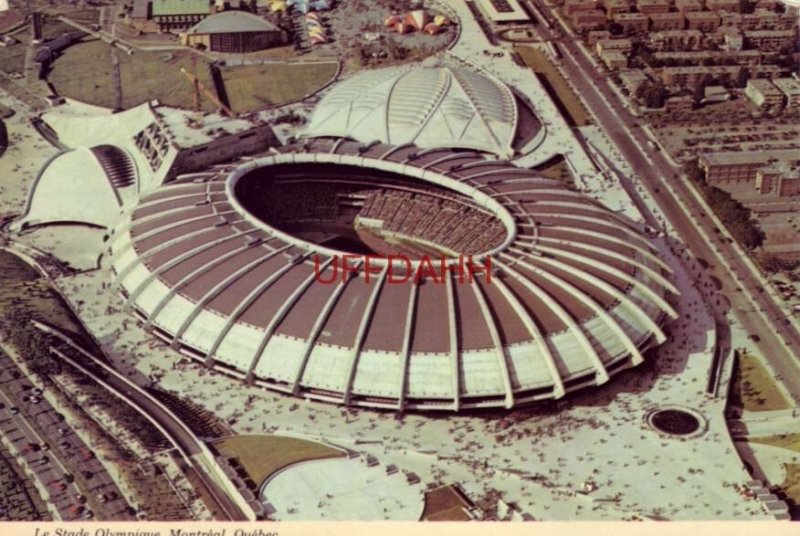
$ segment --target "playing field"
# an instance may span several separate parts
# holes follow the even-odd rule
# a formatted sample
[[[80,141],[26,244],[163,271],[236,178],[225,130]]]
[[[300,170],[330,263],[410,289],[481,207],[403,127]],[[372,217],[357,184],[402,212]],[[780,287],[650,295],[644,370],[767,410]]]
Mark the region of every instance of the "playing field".
[[[270,63],[222,68],[222,76],[231,107],[237,113],[252,111],[278,105],[297,100],[316,91],[327,83],[337,74],[338,62],[320,62],[318,63]]]
[[[287,437],[265,435],[230,436],[213,443],[217,451],[225,457],[236,459],[255,483],[259,485],[271,475],[287,466],[298,462],[331,458],[345,457],[343,452],[323,444],[305,440]]]

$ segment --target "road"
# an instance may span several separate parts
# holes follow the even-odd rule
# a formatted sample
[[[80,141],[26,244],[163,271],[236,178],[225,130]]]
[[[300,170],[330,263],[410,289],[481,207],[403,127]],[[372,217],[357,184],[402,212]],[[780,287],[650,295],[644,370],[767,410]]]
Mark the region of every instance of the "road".
[[[597,70],[580,49],[577,40],[567,35],[561,38],[539,24],[537,31],[545,40],[557,40],[563,55],[559,66],[579,91],[587,107],[630,165],[637,173],[637,179],[647,190],[683,242],[695,256],[709,263],[708,273],[721,282],[720,293],[731,301],[733,313],[747,334],[758,334],[759,342],[751,341],[780,376],[796,403],[800,403],[800,366],[796,349],[800,347],[800,335],[791,323],[784,323],[787,313],[764,290],[762,280],[733,244],[726,228],[717,229],[679,167],[673,166],[660,152],[649,149],[647,133],[639,127],[639,120],[621,102],[611,87],[607,76]]]
[[[193,434],[181,420],[152,396],[99,359],[89,354],[74,344],[70,338],[51,327],[37,323],[37,327],[63,340],[80,352],[80,363],[77,356],[58,355],[69,364],[83,372],[138,411],[159,429],[176,448],[189,466],[183,469],[191,477],[205,488],[203,496],[214,502],[207,507],[221,520],[240,521],[252,520],[243,511],[219,482],[219,474],[215,479],[213,463],[208,460],[210,453],[201,440]]]

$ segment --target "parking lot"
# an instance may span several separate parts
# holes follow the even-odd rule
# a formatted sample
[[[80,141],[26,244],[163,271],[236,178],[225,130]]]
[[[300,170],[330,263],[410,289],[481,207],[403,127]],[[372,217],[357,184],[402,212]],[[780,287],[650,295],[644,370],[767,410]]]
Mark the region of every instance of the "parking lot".
[[[64,421],[64,417],[44,398],[41,390],[34,387],[12,360],[4,353],[0,351],[0,433],[10,444],[11,449],[22,468],[26,466],[50,497],[44,497],[62,520],[91,519],[95,517],[102,519],[127,520],[135,519],[118,488],[95,455]]]

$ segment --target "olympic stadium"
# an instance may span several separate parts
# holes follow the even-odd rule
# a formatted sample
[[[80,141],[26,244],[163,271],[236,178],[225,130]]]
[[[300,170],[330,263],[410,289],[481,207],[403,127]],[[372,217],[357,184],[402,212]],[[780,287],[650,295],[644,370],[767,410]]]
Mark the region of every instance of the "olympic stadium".
[[[351,140],[323,138],[274,150],[274,154],[168,184],[145,196],[116,233],[111,248],[116,285],[148,329],[188,355],[220,369],[275,390],[310,398],[359,406],[402,409],[509,408],[607,382],[611,375],[642,362],[645,349],[664,340],[661,323],[676,314],[664,297],[675,290],[663,275],[667,270],[645,237],[619,216],[556,181],[473,152],[360,143]],[[467,283],[450,276],[442,285],[426,280],[387,284],[386,265],[368,281],[363,273],[337,284],[323,284],[313,271],[315,255],[329,271],[334,257],[347,253],[404,254],[415,260],[426,254],[491,256],[494,272],[490,284],[478,277]]]
[[[205,365],[267,388],[301,397],[355,406],[405,410],[455,410],[518,407],[605,383],[613,375],[643,362],[645,351],[665,340],[662,324],[677,315],[668,298],[677,291],[668,280],[669,270],[637,226],[570,186],[499,159],[513,153],[521,107],[510,89],[496,79],[461,66],[386,69],[359,75],[335,87],[320,101],[300,139],[231,159],[182,172],[165,170],[162,181],[141,182],[136,173],[126,174],[125,195],[71,212],[47,214],[48,198],[69,188],[54,171],[34,185],[23,222],[52,224],[60,219],[105,227],[114,288],[148,331]],[[465,278],[451,270],[439,277],[390,278],[393,272],[419,275],[421,264],[432,258],[454,268],[466,255],[491,268],[486,277]],[[353,255],[360,272],[337,279],[337,260]],[[191,138],[174,120],[171,135]],[[122,188],[110,177],[91,184]],[[363,271],[366,257],[372,260],[374,270]],[[107,168],[94,165],[95,176]]]

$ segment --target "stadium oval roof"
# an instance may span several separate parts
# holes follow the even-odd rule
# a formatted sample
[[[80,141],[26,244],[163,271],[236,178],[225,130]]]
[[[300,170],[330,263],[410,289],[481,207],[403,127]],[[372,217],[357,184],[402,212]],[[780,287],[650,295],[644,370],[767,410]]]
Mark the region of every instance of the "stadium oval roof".
[[[253,32],[266,32],[279,30],[279,28],[271,22],[263,18],[248,12],[238,11],[224,11],[205,18],[186,32],[192,34],[242,33]]]
[[[317,137],[328,136],[350,138],[366,144],[375,141],[395,145],[411,143],[422,148],[462,148],[479,150],[507,158],[512,156],[518,118],[516,98],[507,86],[489,75],[458,66],[427,67],[418,65],[386,68],[362,73],[335,85],[316,107],[304,137]]]
[[[181,178],[148,194],[116,231],[111,248],[115,285],[148,328],[189,356],[272,389],[309,398],[362,406],[404,409],[510,408],[606,382],[616,372],[642,363],[644,350],[665,340],[662,322],[677,315],[665,297],[677,291],[667,279],[668,269],[646,237],[621,216],[559,182],[479,153],[319,139],[277,149],[272,156]],[[443,276],[392,280],[388,262],[345,279],[333,272],[336,262],[350,250],[336,248],[318,223],[329,222],[326,232],[350,223],[376,251],[387,245],[402,251],[446,251],[492,258],[490,275],[462,279],[455,271]],[[274,203],[258,213],[256,208],[271,199]]]

